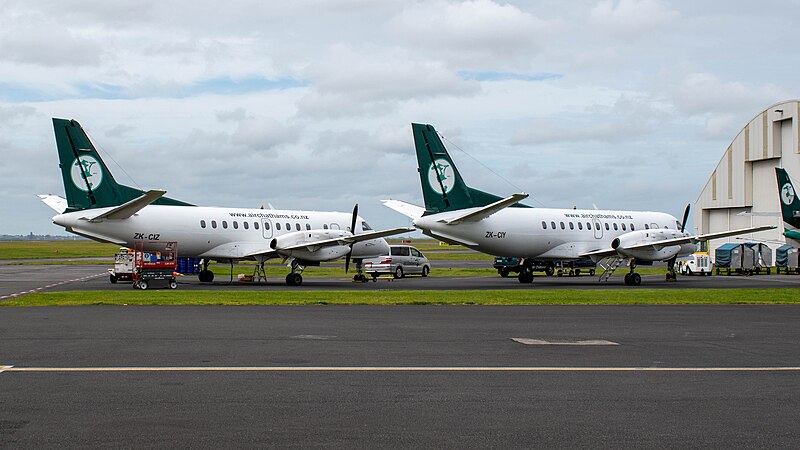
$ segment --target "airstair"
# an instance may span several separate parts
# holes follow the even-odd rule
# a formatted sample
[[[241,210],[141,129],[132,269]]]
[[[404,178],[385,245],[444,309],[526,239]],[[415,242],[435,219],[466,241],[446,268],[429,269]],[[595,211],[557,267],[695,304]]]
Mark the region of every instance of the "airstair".
[[[618,256],[615,256],[606,258],[598,262],[598,266],[602,268],[604,272],[599,276],[599,281],[603,282],[607,282],[617,268],[623,264],[628,259]]]

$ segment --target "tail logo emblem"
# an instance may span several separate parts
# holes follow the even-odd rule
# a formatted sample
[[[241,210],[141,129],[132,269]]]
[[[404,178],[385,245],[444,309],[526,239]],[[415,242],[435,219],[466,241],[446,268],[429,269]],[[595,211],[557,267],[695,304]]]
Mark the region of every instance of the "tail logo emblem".
[[[80,156],[78,160],[77,158],[72,165],[71,174],[72,181],[75,186],[83,191],[88,191],[87,182],[92,189],[96,189],[102,183],[103,175],[100,164],[98,162],[93,156]]]
[[[453,189],[455,182],[454,176],[453,176],[450,162],[444,159],[436,159],[430,166],[428,172],[428,179],[430,187],[439,194],[447,194]]]
[[[782,202],[786,205],[791,205],[793,202],[795,197],[795,193],[791,183],[787,183],[782,186],[781,192],[781,198]]]

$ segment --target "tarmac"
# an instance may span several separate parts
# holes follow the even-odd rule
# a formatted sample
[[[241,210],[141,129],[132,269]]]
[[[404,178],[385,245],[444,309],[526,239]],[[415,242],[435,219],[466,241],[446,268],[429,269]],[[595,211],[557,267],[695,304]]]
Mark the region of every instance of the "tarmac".
[[[507,448],[578,447],[652,448],[699,447],[795,447],[800,438],[796,417],[800,404],[800,307],[792,305],[562,306],[319,306],[300,307],[112,306],[0,308],[0,448],[79,447],[83,448],[180,447],[380,447]],[[276,279],[263,286],[243,283],[202,285],[190,277],[181,278],[181,290],[374,289],[452,289],[625,288],[620,277],[600,285],[595,277],[537,277],[532,286],[504,277],[413,277],[356,284],[344,277],[307,278],[302,287],[289,288]],[[0,298],[31,291],[127,290],[131,284],[110,284],[103,265],[0,265]],[[799,287],[800,277],[784,275],[685,277],[668,284],[662,275],[647,275],[641,287],[661,289],[751,287]]]

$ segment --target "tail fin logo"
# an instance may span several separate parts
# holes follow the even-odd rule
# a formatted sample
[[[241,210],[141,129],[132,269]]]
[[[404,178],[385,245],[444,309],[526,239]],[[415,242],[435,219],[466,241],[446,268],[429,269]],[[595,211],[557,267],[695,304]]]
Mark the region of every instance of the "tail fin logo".
[[[787,182],[781,189],[781,198],[782,202],[786,205],[791,205],[795,198],[795,193],[793,187],[791,183]]]
[[[102,183],[103,175],[100,164],[93,156],[81,156],[72,163],[71,178],[74,185],[83,191],[87,191],[90,189],[95,189]]]
[[[447,194],[453,189],[455,182],[455,177],[453,176],[451,163],[444,159],[436,159],[430,166],[428,172],[428,181],[431,188],[439,194]]]

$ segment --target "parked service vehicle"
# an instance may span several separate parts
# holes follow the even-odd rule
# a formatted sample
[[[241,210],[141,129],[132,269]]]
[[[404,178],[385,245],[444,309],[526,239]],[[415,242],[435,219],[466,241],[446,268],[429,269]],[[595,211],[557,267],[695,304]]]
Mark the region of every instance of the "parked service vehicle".
[[[132,281],[133,277],[134,261],[134,255],[132,250],[122,246],[119,251],[115,256],[114,268],[109,270],[109,277],[112,284],[121,281]]]
[[[525,262],[526,263],[531,266],[531,271],[543,271],[548,276],[555,274],[555,266],[553,262],[537,261],[525,261],[519,258],[494,256],[493,268],[497,270],[499,275],[503,277],[508,277],[510,273],[517,273],[523,270]]]
[[[390,254],[376,258],[363,260],[363,271],[372,277],[374,282],[381,274],[391,274],[395,278],[400,278],[410,274],[419,274],[426,278],[430,272],[430,265],[429,261],[419,250],[412,246],[406,245],[390,245]]]
[[[690,256],[688,259],[681,262],[678,270],[681,275],[690,275],[697,274],[701,276],[710,275],[712,274],[713,264],[710,257],[707,253],[697,253]]]

